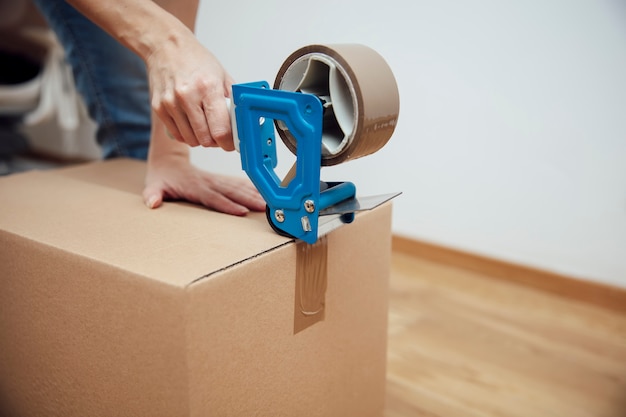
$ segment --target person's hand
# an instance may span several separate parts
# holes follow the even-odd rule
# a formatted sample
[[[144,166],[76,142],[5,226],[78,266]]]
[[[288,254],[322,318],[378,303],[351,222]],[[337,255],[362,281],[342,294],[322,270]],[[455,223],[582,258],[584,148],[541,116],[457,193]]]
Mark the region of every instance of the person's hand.
[[[83,14],[137,54],[146,64],[150,87],[152,108],[163,122],[172,137],[191,146],[218,146],[228,151],[234,149],[230,119],[225,98],[229,96],[233,81],[216,58],[198,41],[193,32],[197,13],[198,1],[162,0],[120,0],[114,1],[66,0]]]
[[[263,199],[249,180],[245,179],[209,173],[192,166],[187,156],[174,153],[149,159],[145,188],[143,192],[143,198],[146,205],[150,208],[158,208],[164,200],[184,200],[203,205],[214,210],[229,214],[242,216],[251,211],[264,211],[266,205]]]
[[[188,38],[177,44],[167,42],[153,52],[146,60],[151,92],[151,103],[153,109],[165,125],[170,135],[177,140],[191,146],[220,147],[230,152],[234,149],[230,118],[226,100],[229,96],[233,80],[214,56],[196,40],[192,32],[188,32]]]

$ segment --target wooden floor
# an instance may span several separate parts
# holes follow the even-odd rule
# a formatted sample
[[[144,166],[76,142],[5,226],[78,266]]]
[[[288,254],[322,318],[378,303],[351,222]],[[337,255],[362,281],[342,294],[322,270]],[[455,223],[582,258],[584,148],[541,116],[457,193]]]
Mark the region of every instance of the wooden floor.
[[[626,417],[626,315],[464,270],[413,257],[402,253],[394,253],[392,267],[389,332],[387,402],[385,417],[434,416],[457,417],[491,416],[558,417]]]

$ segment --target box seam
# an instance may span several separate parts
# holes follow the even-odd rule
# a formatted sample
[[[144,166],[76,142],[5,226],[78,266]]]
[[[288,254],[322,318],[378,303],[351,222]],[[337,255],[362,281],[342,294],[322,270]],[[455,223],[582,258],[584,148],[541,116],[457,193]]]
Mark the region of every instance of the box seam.
[[[186,289],[199,282],[209,278],[215,275],[247,262],[283,247],[292,243],[296,240],[292,239],[278,245],[262,251],[243,259],[210,272],[204,275],[198,277],[185,284],[184,287]]]

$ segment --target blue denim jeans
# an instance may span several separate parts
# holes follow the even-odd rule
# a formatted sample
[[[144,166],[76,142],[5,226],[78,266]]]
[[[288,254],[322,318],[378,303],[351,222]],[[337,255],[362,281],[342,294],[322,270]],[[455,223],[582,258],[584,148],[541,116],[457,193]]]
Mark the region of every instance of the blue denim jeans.
[[[104,159],[123,156],[139,159],[146,159],[149,145],[151,124],[151,113],[148,82],[145,66],[141,59],[77,11],[64,0],[34,0],[39,9],[65,49],[66,58],[72,68],[77,88],[85,100],[90,116],[99,125],[95,136],[102,149]]]

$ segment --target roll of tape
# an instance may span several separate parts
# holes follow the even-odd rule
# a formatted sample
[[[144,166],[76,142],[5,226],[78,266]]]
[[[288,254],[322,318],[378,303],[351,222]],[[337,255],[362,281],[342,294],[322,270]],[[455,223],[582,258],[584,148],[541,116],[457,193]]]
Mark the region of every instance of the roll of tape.
[[[384,146],[390,138],[395,128],[399,112],[399,96],[396,81],[390,68],[382,56],[367,46],[356,44],[336,44],[334,45],[312,45],[301,48],[290,55],[285,61],[278,72],[274,85],[276,89],[314,94],[322,100],[324,111],[322,142],[322,165],[330,166],[371,154]],[[282,121],[276,121],[278,134],[289,149],[294,153],[297,145],[296,140]]]

